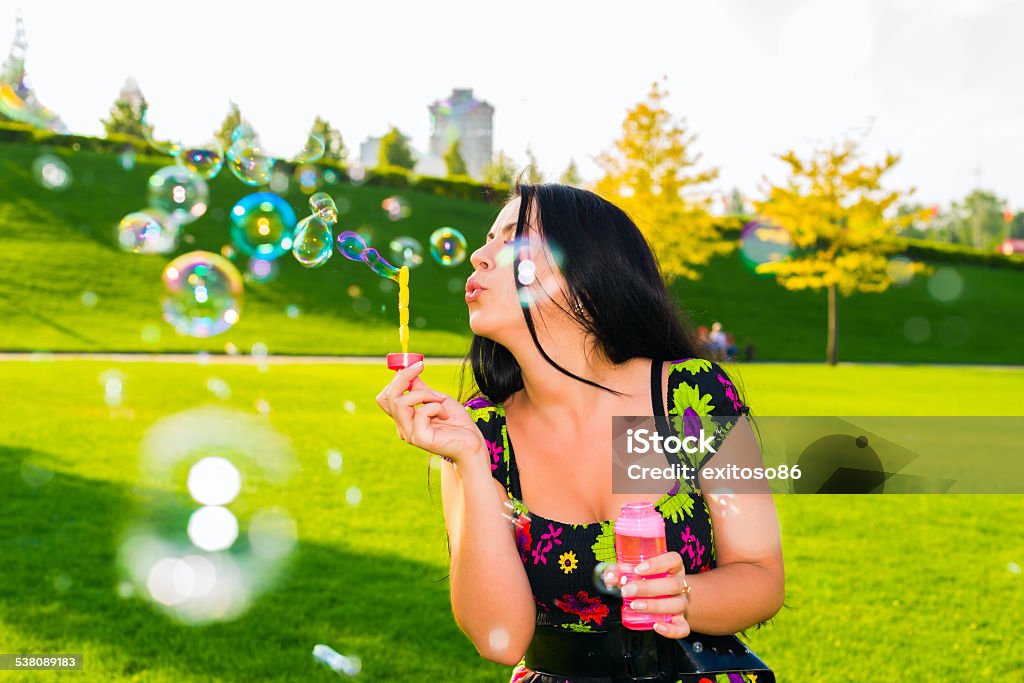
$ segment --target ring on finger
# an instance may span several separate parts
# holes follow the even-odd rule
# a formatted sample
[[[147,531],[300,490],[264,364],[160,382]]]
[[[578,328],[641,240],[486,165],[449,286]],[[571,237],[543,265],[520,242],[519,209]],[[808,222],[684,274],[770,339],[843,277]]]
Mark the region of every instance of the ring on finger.
[[[691,591],[691,588],[685,578],[680,575],[679,577],[681,581],[682,585],[678,595],[688,597]]]

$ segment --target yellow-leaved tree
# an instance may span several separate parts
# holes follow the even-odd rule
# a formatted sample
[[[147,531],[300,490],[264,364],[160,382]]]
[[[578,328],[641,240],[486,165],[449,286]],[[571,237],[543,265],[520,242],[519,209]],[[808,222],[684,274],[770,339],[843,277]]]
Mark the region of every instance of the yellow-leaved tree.
[[[899,161],[900,156],[888,153],[882,163],[862,164],[858,143],[848,138],[844,143],[813,151],[808,159],[800,159],[793,150],[777,156],[788,165],[789,175],[784,184],[770,184],[764,191],[767,198],[753,203],[760,220],[785,231],[793,250],[786,258],[756,266],[757,273],[772,273],[779,284],[790,290],[827,289],[828,323],[826,357],[829,364],[837,363],[838,327],[836,294],[848,296],[855,292],[882,292],[895,282],[929,270],[924,263],[909,261],[892,261],[888,256],[902,250],[894,238],[902,227],[921,217],[917,213],[897,216],[897,203],[915,192],[913,187],[906,191],[886,190],[881,187],[881,177]]]
[[[667,94],[655,81],[645,100],[628,110],[619,139],[615,141],[613,150],[602,153],[594,159],[605,174],[595,183],[594,191],[620,207],[635,221],[656,254],[664,276],[669,281],[681,277],[696,279],[700,276],[697,267],[706,264],[713,255],[730,253],[738,245],[735,239],[724,239],[724,225],[718,224],[710,214],[711,192],[706,186],[718,176],[718,168],[697,171],[695,167],[701,156],[692,150],[696,135],[688,134],[684,121],[675,121],[662,102]]]

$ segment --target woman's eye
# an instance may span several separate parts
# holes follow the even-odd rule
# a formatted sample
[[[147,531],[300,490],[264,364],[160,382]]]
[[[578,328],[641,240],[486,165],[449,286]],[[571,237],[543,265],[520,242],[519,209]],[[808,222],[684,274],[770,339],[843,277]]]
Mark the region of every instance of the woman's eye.
[[[510,240],[505,240],[503,243],[506,245],[510,246],[512,245],[514,241],[513,239],[508,239]]]

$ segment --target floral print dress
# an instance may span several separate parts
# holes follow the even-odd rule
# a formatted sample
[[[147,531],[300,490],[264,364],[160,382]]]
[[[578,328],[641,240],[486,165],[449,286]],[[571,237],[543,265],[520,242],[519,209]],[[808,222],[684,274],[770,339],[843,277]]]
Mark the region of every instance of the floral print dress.
[[[537,627],[582,632],[601,631],[620,620],[621,598],[603,594],[594,587],[593,574],[598,562],[615,562],[614,520],[582,524],[565,523],[533,513],[522,503],[513,445],[509,442],[504,407],[481,396],[468,401],[465,406],[486,439],[492,474],[506,489],[513,514],[517,547],[531,585],[537,613]],[[670,361],[667,414],[678,435],[688,426],[699,429],[702,416],[737,416],[747,412],[726,372],[715,362],[696,357]],[[711,516],[703,495],[683,478],[654,504],[664,517],[668,550],[680,552],[688,575],[709,570],[716,566]],[[514,669],[510,683],[550,683],[571,680],[528,670],[523,659]],[[657,372],[652,367],[652,415],[664,414],[660,390],[662,365],[656,362]],[[735,682],[751,680],[732,674],[721,679]]]

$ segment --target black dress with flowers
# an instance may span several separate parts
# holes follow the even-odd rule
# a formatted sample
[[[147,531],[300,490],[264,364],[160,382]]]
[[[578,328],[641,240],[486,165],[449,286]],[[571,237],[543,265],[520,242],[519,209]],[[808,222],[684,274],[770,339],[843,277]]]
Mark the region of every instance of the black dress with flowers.
[[[516,543],[532,589],[537,615],[537,627],[589,632],[606,630],[608,624],[620,621],[621,598],[598,592],[592,579],[597,563],[615,561],[614,520],[583,524],[564,523],[530,512],[523,503],[513,446],[509,441],[503,404],[495,404],[483,396],[468,400],[465,406],[486,439],[493,476],[504,486],[514,512]],[[726,372],[715,362],[695,357],[671,361],[668,379],[668,414],[678,433],[695,433],[705,416],[737,416],[747,412]],[[698,489],[682,478],[654,504],[665,518],[667,549],[681,554],[688,575],[709,570],[716,566],[713,533],[709,509]],[[528,669],[523,660],[514,668],[510,683],[546,683],[557,679]],[[666,414],[660,390],[662,365],[656,362],[652,368],[652,406],[654,415]]]

